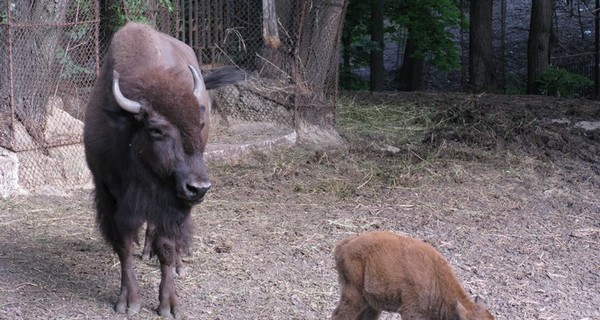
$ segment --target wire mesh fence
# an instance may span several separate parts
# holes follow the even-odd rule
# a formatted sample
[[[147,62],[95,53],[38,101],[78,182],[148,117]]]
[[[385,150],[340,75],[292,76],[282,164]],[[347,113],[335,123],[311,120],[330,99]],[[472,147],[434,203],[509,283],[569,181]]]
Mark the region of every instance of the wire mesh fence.
[[[220,89],[214,93],[213,120],[217,126],[242,121],[276,124],[294,129],[304,122],[325,126],[333,125],[337,89],[337,55],[345,1],[337,0],[326,2],[270,0],[186,0],[86,1],[76,0],[24,1],[4,0],[0,5],[0,147],[16,152],[19,159],[19,179],[22,186],[29,188],[46,185],[83,183],[88,177],[82,145],[83,117],[88,98],[112,35],[125,21],[134,20],[146,22],[190,45],[196,53],[204,73],[225,66],[236,66],[248,72],[250,79],[239,85]]]
[[[80,1],[51,1],[47,2],[5,1],[0,8],[0,100],[0,114],[2,121],[0,146],[19,153],[19,178],[25,187],[62,180],[67,183],[78,182],[86,173],[83,160],[83,154],[77,145],[81,142],[83,125],[82,120],[85,103],[99,66],[98,41],[97,37],[98,9],[97,4]],[[64,166],[66,161],[77,165]]]

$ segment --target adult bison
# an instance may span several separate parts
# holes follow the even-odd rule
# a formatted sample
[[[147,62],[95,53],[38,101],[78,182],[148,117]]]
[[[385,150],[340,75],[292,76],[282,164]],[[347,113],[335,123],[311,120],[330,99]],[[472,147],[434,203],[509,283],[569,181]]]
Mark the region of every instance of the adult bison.
[[[118,313],[138,313],[141,307],[138,285],[133,267],[132,252],[134,244],[138,242],[138,231],[145,222],[153,226],[152,249],[158,258],[161,266],[161,280],[159,292],[159,314],[167,318],[181,316],[172,270],[182,251],[188,248],[191,236],[191,208],[202,201],[204,196],[211,186],[203,155],[208,136],[208,128],[211,103],[207,90],[244,80],[244,72],[228,70],[214,72],[203,79],[193,50],[183,43],[144,24],[128,23],[114,35],[88,104],[85,118],[84,141],[87,163],[93,175],[98,224],[104,238],[111,244],[121,263],[121,290],[115,307]]]

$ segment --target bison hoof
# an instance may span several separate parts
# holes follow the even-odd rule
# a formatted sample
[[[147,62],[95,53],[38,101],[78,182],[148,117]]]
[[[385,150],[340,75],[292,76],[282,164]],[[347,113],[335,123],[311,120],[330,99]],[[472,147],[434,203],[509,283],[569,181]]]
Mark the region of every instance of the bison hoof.
[[[140,312],[141,308],[141,303],[137,297],[133,297],[129,296],[125,292],[120,295],[115,308],[116,312],[120,314],[134,315]]]
[[[159,307],[158,312],[158,314],[162,317],[166,319],[181,319],[183,315],[178,306],[174,305],[170,306],[163,306]]]

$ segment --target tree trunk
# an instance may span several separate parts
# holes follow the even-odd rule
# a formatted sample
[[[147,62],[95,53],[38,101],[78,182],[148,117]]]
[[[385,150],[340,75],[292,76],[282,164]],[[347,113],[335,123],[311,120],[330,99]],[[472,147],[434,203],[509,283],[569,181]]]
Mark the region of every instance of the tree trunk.
[[[410,30],[409,32],[409,36],[406,43],[403,63],[399,71],[399,91],[416,91],[421,89],[423,80],[424,59],[420,57],[415,57],[416,48],[415,41],[410,36]]]
[[[371,40],[376,47],[371,49],[370,54],[370,91],[382,91],[384,88],[385,75],[384,58],[384,31],[383,0],[372,0],[371,5]]]
[[[465,29],[461,26],[466,25],[465,22],[466,11],[467,11],[465,2],[468,0],[459,0],[460,16],[460,27],[459,31],[460,45],[460,62],[461,84],[461,90],[466,91],[468,90],[468,79],[467,75],[469,70],[468,67],[468,60],[467,56],[468,52],[468,43],[465,39]]]
[[[298,43],[297,70],[303,81],[302,85],[307,87],[315,96],[323,98],[325,93],[326,80],[330,80],[337,79],[337,68],[339,56],[339,45],[343,23],[343,15],[347,0],[333,0],[324,2],[299,1],[299,10],[297,11],[300,16],[300,21],[299,26],[301,34]]]
[[[506,93],[506,34],[506,30],[507,4],[507,0],[501,0],[500,7],[501,30],[500,39],[500,69],[496,74],[497,83],[496,86],[502,93]]]
[[[528,59],[527,66],[527,91],[530,95],[539,93],[538,83],[537,82],[549,64],[549,49],[552,26],[553,0],[532,0],[531,16],[527,55]]]
[[[262,11],[263,19],[262,34],[261,53],[258,60],[259,68],[259,75],[264,78],[283,79],[292,79],[291,72],[291,67],[294,63],[293,55],[294,49],[292,44],[295,39],[291,38],[289,33],[283,33],[279,36],[279,25],[281,25],[283,30],[294,30],[296,27],[297,14],[295,8],[285,0],[262,0]]]
[[[263,26],[262,30],[264,43],[266,47],[274,49],[278,49],[281,45],[281,41],[279,37],[278,28],[278,24],[276,7],[275,0],[262,0],[263,18]]]
[[[36,141],[41,141],[47,113],[46,104],[49,96],[56,88],[59,77],[55,55],[60,45],[62,29],[53,25],[64,23],[65,17],[70,0],[64,0],[26,1],[16,1],[13,11],[14,15],[9,24],[32,25],[42,25],[38,27],[28,27],[10,26],[12,41],[13,80],[14,84],[13,99],[16,115]],[[9,84],[3,81],[0,85],[4,86]],[[1,87],[0,92],[9,92]],[[40,27],[46,25],[51,27]]]
[[[470,89],[474,92],[492,92],[496,90],[495,77],[495,71],[493,57],[493,48],[492,37],[493,33],[492,24],[493,0],[479,0],[470,2],[469,48],[469,67]]]
[[[294,51],[296,52],[292,75],[296,90],[295,94],[296,116],[296,128],[300,142],[313,144],[326,150],[330,148],[338,147],[344,144],[343,140],[334,128],[335,120],[335,95],[338,83],[339,49],[344,17],[348,0],[312,1],[301,0],[297,2],[299,7],[297,11],[298,18],[299,37]]]

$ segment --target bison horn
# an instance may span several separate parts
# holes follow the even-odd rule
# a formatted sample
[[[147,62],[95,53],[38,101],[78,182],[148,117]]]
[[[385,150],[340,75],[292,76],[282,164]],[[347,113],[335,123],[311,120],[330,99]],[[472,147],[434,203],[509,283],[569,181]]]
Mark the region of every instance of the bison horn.
[[[119,74],[115,69],[113,72],[113,93],[117,103],[122,108],[126,111],[136,114],[140,113],[141,105],[139,102],[131,100],[123,96],[120,89],[119,84]]]
[[[200,97],[205,90],[206,92],[206,89],[203,78],[202,78],[201,74],[199,74],[193,66],[189,65],[188,66],[190,70],[191,70],[194,81],[194,94],[196,97]]]

